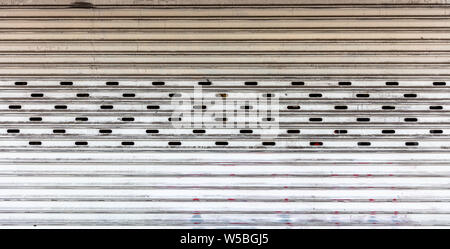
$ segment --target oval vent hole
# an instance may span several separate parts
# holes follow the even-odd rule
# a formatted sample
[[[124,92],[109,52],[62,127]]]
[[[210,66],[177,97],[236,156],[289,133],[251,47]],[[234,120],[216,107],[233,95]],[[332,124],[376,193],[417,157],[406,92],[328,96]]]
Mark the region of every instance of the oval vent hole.
[[[29,121],[42,121],[42,118],[40,117],[31,117],[30,116]]]
[[[31,97],[42,97],[45,95],[42,93],[33,93],[32,92]]]

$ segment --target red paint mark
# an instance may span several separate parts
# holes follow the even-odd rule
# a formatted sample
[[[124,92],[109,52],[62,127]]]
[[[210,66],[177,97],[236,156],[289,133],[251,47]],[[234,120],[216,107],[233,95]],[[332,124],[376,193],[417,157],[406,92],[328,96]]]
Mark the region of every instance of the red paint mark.
[[[374,199],[369,199],[370,202],[374,202]]]
[[[232,201],[236,200],[233,198],[228,198],[227,200]]]
[[[339,211],[334,211],[334,214],[339,214]]]
[[[284,188],[288,188],[288,186],[284,186]]]
[[[199,199],[198,198],[194,198],[191,200],[195,201],[199,201]]]
[[[284,201],[289,201],[289,199],[287,198],[285,198]]]
[[[375,215],[377,213],[375,211],[371,211],[370,213],[371,215]]]
[[[341,223],[337,222],[334,224],[339,226],[340,224]]]
[[[394,215],[398,215],[398,211],[396,211],[395,210]]]
[[[235,174],[230,174],[230,176],[235,176]]]
[[[367,176],[371,177],[373,175],[371,174],[367,174]]]
[[[287,225],[292,225],[292,223],[288,222],[284,223]]]
[[[396,202],[398,200],[395,198],[391,200],[394,202]]]
[[[358,174],[353,174],[353,176],[358,177],[360,175]]]

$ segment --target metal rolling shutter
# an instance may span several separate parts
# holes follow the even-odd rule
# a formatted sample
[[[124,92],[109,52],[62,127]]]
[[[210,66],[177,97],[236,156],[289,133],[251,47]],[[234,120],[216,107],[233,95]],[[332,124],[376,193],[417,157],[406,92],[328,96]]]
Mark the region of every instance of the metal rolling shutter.
[[[0,225],[126,225],[160,227],[273,227],[348,226],[445,226],[450,224],[450,165],[449,18],[449,1],[419,0],[376,1],[362,0],[245,1],[197,0],[139,1],[125,0],[117,1],[95,0],[89,3],[51,0],[0,0]],[[279,136],[267,137],[268,129],[216,128],[174,128],[171,118],[175,107],[187,115],[198,106],[188,104],[174,105],[173,99],[189,101],[197,85],[202,85],[203,97],[208,100],[246,100],[251,93],[267,99],[274,97],[279,100],[278,110]],[[211,117],[206,121],[209,125],[239,122],[246,114],[249,118],[259,118],[249,104],[225,111],[225,117]],[[211,113],[212,101],[200,105],[200,113]],[[181,117],[179,124],[188,123]]]

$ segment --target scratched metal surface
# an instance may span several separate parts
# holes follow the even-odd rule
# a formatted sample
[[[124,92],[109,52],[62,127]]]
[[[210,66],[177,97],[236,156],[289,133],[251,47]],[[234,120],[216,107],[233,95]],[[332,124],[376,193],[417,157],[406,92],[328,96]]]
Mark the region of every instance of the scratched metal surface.
[[[0,0],[0,226],[122,226],[175,227],[249,227],[450,226],[450,42],[450,1],[428,0],[360,0],[208,1],[94,0],[89,3],[55,0]],[[185,102],[178,105],[173,100],[186,101],[193,99],[194,89],[200,85],[207,101],[234,100],[245,103],[228,108],[220,118],[210,115],[204,121],[207,127],[176,128],[170,119],[177,108],[182,114],[198,113],[198,106]],[[267,136],[272,130],[256,128],[213,127],[248,120],[262,124],[256,108],[245,102],[252,93],[264,98],[277,98],[278,136]],[[200,106],[200,113],[207,115],[217,112],[217,105],[207,102]],[[187,125],[192,121],[183,118],[175,123]]]

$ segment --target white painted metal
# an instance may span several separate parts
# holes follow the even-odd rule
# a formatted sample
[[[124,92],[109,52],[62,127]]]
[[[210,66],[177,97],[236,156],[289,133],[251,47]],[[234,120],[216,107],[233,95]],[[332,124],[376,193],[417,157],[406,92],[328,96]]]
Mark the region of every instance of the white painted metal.
[[[93,0],[88,3],[74,3],[68,0],[0,0],[0,226],[92,226],[204,227],[443,226],[450,226],[450,34],[450,2],[442,0],[323,0],[281,1],[261,0],[226,1],[183,0]],[[267,105],[251,105],[250,97],[276,100],[272,122],[260,114]],[[246,122],[258,124],[278,124],[276,128],[236,126]],[[204,103],[192,101],[200,84]],[[204,124],[199,127],[192,126],[192,121],[202,115]],[[181,114],[179,121],[173,121],[174,111]]]

